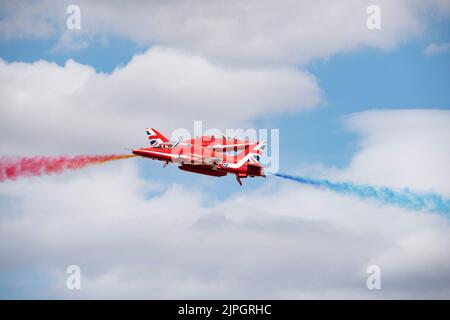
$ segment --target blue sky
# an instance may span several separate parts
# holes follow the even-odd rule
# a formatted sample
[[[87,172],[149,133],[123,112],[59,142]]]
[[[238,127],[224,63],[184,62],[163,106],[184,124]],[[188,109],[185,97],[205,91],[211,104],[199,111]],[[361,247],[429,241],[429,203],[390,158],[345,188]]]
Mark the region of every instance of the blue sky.
[[[302,159],[301,164],[321,163],[326,165],[343,166],[347,164],[356,147],[354,135],[344,129],[341,119],[345,115],[370,109],[401,109],[430,108],[446,109],[450,108],[450,76],[450,59],[445,55],[428,58],[423,55],[424,42],[410,42],[395,50],[386,52],[372,49],[350,54],[340,54],[331,58],[327,61],[316,62],[307,69],[319,78],[320,85],[327,99],[319,109],[292,117],[287,117],[280,119],[285,134],[291,138],[296,135],[299,143],[298,148],[287,148],[292,152],[292,163],[297,159]],[[285,148],[289,143],[282,143]]]

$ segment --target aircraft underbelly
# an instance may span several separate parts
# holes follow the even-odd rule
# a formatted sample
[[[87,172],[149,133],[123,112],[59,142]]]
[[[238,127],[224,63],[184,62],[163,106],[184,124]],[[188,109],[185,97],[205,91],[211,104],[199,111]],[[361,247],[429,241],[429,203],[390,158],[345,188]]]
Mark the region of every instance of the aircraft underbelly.
[[[185,164],[178,167],[178,168],[184,171],[192,172],[211,176],[218,176],[218,177],[227,175],[227,173],[225,172],[212,169],[211,166],[207,165],[187,165]]]

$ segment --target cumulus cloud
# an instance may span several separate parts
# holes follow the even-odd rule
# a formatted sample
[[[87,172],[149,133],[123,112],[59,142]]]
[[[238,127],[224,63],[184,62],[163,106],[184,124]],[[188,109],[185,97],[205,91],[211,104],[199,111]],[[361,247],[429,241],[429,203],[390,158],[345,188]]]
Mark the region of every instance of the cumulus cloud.
[[[19,296],[84,298],[449,298],[450,241],[448,221],[437,215],[419,213],[310,188],[272,177],[259,190],[232,195],[221,202],[199,185],[167,184],[143,178],[136,163],[132,160],[60,175],[4,182],[0,186],[0,285],[14,290],[0,290],[1,298],[8,298],[15,289]],[[43,153],[116,152],[118,147],[142,144],[142,128],[152,125],[168,131],[198,119],[206,121],[206,126],[224,127],[244,125],[257,117],[307,109],[315,106],[320,100],[320,90],[314,76],[291,65],[363,47],[390,48],[425,28],[430,12],[434,17],[449,15],[449,1],[378,1],[382,14],[381,31],[371,31],[366,28],[366,8],[372,1],[344,1],[289,1],[282,4],[268,1],[189,2],[137,2],[133,5],[109,1],[79,2],[82,12],[82,30],[74,36],[65,30],[66,6],[73,3],[46,1],[18,4],[11,2],[1,2],[0,36],[4,39],[58,37],[54,50],[83,48],[93,39],[119,35],[154,47],[109,74],[98,73],[91,67],[69,60],[64,67],[44,61],[32,63],[0,63],[0,155]],[[449,111],[404,110],[367,112],[349,116],[344,123],[361,135],[360,148],[346,169],[319,168],[317,174],[332,179],[436,191],[449,195]],[[380,265],[382,272],[382,291],[369,291],[366,287],[366,267],[372,264]],[[82,291],[69,291],[66,287],[66,266],[78,264],[82,271]],[[211,180],[220,192],[220,181]],[[9,274],[20,283],[8,282]]]
[[[111,152],[123,147],[142,144],[143,128],[150,126],[158,127],[162,130],[172,130],[180,127],[185,128],[195,120],[203,120],[205,127],[229,128],[247,124],[258,116],[266,116],[284,112],[292,112],[314,107],[320,101],[320,91],[314,76],[297,68],[283,67],[233,68],[213,63],[202,57],[165,48],[155,47],[145,53],[136,56],[125,66],[116,68],[111,74],[98,73],[92,68],[69,59],[63,67],[42,60],[34,63],[8,63],[0,60],[0,100],[2,104],[0,111],[0,153],[4,155],[65,152]]]
[[[450,237],[448,221],[438,215],[406,211],[402,209],[331,193],[272,178],[261,189],[232,196],[220,202],[205,196],[201,188],[196,190],[190,185],[166,185],[142,178],[135,162],[129,161],[57,176],[7,182],[0,185],[1,222],[0,227],[0,267],[3,274],[17,270],[38,269],[37,275],[49,282],[39,293],[22,281],[22,289],[37,296],[76,298],[372,298],[449,298]],[[408,176],[411,189],[421,187],[424,167],[421,162],[412,162],[413,170],[406,166],[411,156],[406,149],[424,148],[436,141],[437,133],[417,130],[429,125],[441,134],[445,132],[440,123],[449,112],[405,110],[392,112],[382,111],[352,115],[347,123],[364,134],[360,149],[354,160],[369,151],[374,159],[383,159],[386,166],[399,174],[390,176],[377,170],[365,171],[365,167],[352,165],[342,172],[335,172],[330,178],[353,178],[361,171],[366,182],[384,174],[384,184],[395,187],[398,177]],[[386,157],[388,137],[397,140],[396,134],[423,136],[391,156]],[[82,290],[67,291],[65,268],[73,263],[82,268]],[[382,290],[369,291],[366,287],[366,267],[372,264],[380,265],[382,273]],[[432,162],[435,167],[433,182],[438,186],[449,179],[444,173],[448,162]],[[440,148],[432,148],[427,159],[440,158]],[[220,190],[220,180],[216,183],[215,190]]]
[[[403,110],[381,111],[363,112],[349,116],[346,120],[348,126],[363,135],[360,144],[362,150],[351,160],[350,173],[352,179],[380,185],[388,183],[390,186],[400,188],[410,186],[414,186],[422,191],[437,191],[450,197],[450,186],[447,181],[450,176],[450,168],[443,164],[450,163],[450,149],[447,144],[450,139],[450,112],[446,110]]]
[[[214,60],[231,63],[244,64],[273,63],[304,63],[318,57],[327,57],[335,53],[352,50],[367,46],[387,49],[423,30],[431,18],[446,16],[450,13],[450,2],[443,0],[424,1],[410,0],[401,0],[397,1],[381,0],[376,3],[381,9],[382,29],[375,31],[366,29],[366,21],[369,16],[366,12],[367,6],[375,4],[369,0],[357,1],[349,0],[336,2],[331,0],[309,1],[285,1],[281,4],[272,0],[232,1],[223,2],[217,1],[181,1],[129,1],[125,2],[97,1],[77,1],[82,13],[82,31],[88,38],[93,35],[118,35],[145,44],[155,44],[188,50]],[[50,27],[54,33],[64,35],[66,8],[71,2],[40,1],[21,5],[7,4],[8,13],[0,22],[0,34],[4,37],[25,36],[36,37],[40,35],[48,37]]]

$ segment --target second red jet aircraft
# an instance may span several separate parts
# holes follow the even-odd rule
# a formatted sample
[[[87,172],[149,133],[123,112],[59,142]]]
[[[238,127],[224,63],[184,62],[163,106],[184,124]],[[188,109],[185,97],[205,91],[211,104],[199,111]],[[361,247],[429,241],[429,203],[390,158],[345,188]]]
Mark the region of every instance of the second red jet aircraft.
[[[179,164],[178,168],[182,170],[201,174],[219,177],[229,174],[234,174],[239,184],[242,185],[241,178],[260,176],[265,177],[264,169],[260,163],[260,158],[265,146],[264,142],[252,142],[235,138],[224,137],[204,136],[183,141],[170,142],[167,138],[154,128],[147,128],[146,130],[151,147],[144,147],[132,150],[132,153],[139,156],[165,162],[165,166],[170,163],[175,163]]]

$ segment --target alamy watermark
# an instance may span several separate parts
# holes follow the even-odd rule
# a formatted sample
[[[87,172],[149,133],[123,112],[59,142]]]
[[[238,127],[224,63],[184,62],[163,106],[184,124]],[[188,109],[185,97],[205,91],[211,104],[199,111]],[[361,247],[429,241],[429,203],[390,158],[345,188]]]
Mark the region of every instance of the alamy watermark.
[[[377,265],[371,265],[367,267],[366,271],[369,275],[367,278],[366,283],[367,289],[372,290],[377,289],[377,290],[381,289],[381,268]]]
[[[380,30],[381,28],[381,8],[377,5],[371,5],[367,7],[366,12],[369,16],[367,18],[366,23],[366,27],[370,30]]]
[[[69,15],[66,20],[66,25],[67,29],[72,30],[80,30],[81,28],[81,8],[77,5],[69,5],[66,9],[66,13]]]
[[[81,288],[81,268],[77,265],[69,265],[66,270],[66,273],[69,274],[66,281],[66,285],[67,289],[72,290],[80,290]]]

